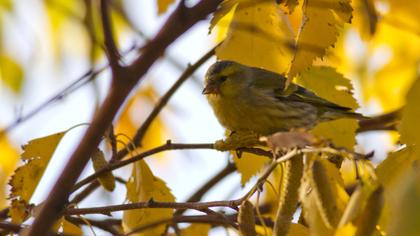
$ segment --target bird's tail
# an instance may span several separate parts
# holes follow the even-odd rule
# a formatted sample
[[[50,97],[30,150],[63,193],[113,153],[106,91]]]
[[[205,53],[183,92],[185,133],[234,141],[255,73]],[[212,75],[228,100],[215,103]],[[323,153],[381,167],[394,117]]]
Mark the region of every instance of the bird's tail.
[[[363,118],[359,120],[359,128],[358,132],[363,132],[377,130],[396,130],[401,120],[402,116],[402,112],[403,108],[396,109],[398,110],[372,117],[367,117],[363,116]]]

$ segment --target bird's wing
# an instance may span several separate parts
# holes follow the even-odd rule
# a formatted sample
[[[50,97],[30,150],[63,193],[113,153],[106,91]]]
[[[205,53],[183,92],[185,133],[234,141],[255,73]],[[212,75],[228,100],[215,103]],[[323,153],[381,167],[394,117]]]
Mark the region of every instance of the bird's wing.
[[[275,92],[276,96],[280,99],[285,99],[302,102],[312,104],[319,107],[326,107],[338,110],[346,111],[350,111],[352,109],[350,108],[341,106],[324,99],[318,96],[312,92],[300,86],[293,84],[291,84],[285,91],[283,90],[276,90]]]
[[[312,104],[319,107],[326,107],[340,110],[345,111],[350,111],[351,108],[344,107],[328,101],[318,96],[312,92],[298,85],[291,83],[285,91],[286,78],[282,75],[262,69],[254,68],[253,72],[256,79],[253,81],[251,86],[258,90],[273,93],[276,98],[281,99],[286,99],[289,101],[294,101]]]

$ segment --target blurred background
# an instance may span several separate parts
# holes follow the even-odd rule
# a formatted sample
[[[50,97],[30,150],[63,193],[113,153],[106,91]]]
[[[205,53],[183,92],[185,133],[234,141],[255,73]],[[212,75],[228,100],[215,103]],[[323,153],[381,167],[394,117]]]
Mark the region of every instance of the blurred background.
[[[106,67],[107,62],[103,52],[100,19],[97,9],[99,1],[91,0],[70,1],[66,0],[0,0],[0,129],[10,128],[0,139],[0,178],[1,188],[0,208],[7,206],[5,197],[9,190],[5,183],[19,162],[20,147],[32,139],[65,130],[76,125],[89,123],[94,112],[105,96],[110,80],[109,70],[105,69],[92,82],[82,76],[89,71]],[[361,107],[359,111],[366,115],[379,114],[399,108],[404,101],[405,94],[418,72],[417,64],[420,53],[420,30],[415,13],[406,14],[407,9],[403,6],[392,12],[394,1],[374,1],[378,16],[383,19],[373,26],[369,23],[375,20],[368,14],[364,15],[360,1],[354,1],[354,24],[345,26],[345,33],[339,37],[338,43],[327,57],[335,58],[338,70],[351,80],[355,88],[355,95]],[[194,63],[225,36],[228,24],[221,24],[209,35],[209,19],[199,23],[182,36],[167,50],[165,55],[155,64],[132,93],[115,124],[116,133],[126,134],[118,137],[121,146],[130,142],[129,138],[143,122],[158,100],[177,79],[189,63]],[[224,129],[220,126],[201,92],[204,74],[209,65],[215,61],[214,56],[194,74],[176,93],[153,124],[145,138],[143,150],[158,146],[169,140],[179,143],[210,143],[224,136]],[[154,174],[165,181],[178,201],[184,201],[217,172],[221,170],[231,158],[224,152],[193,150],[189,151],[171,151],[146,159]],[[117,0],[113,2],[114,27],[124,59],[128,62],[138,54],[136,50],[157,32],[176,4],[170,5],[167,11],[158,10],[157,1]],[[41,183],[32,199],[32,203],[38,203],[46,197],[53,182],[77,144],[87,126],[83,125],[70,131],[59,145]],[[357,150],[364,153],[374,151],[376,163],[386,156],[387,152],[394,149],[396,134],[385,132],[371,132],[359,136]],[[203,200],[218,200],[239,197],[244,191],[241,187],[241,175],[235,172],[210,191]],[[122,203],[125,199],[125,187],[118,184],[112,195],[100,189],[83,202],[83,206],[98,206],[113,203]],[[115,175],[128,178],[132,170],[128,167],[116,171]],[[296,31],[301,15],[297,14],[290,17]],[[64,92],[60,92],[79,79],[81,85]],[[40,111],[26,120],[26,116],[40,107]],[[93,171],[90,165],[85,168],[84,176]],[[198,1],[186,1],[191,5]],[[399,11],[405,14],[400,18]]]

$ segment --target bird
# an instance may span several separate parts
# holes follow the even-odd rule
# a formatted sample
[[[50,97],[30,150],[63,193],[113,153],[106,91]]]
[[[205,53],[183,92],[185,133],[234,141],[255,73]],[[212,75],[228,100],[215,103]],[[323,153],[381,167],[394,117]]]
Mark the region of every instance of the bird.
[[[286,76],[260,68],[247,66],[234,61],[226,60],[219,60],[209,67],[205,76],[205,86],[202,92],[206,97],[218,121],[227,129],[234,132],[251,132],[261,135],[269,135],[279,132],[287,132],[292,130],[301,129],[309,130],[319,123],[344,118],[352,118],[360,120],[365,118],[362,114],[353,112],[351,108],[341,106],[318,96],[313,92],[303,87],[293,83],[286,86]]]

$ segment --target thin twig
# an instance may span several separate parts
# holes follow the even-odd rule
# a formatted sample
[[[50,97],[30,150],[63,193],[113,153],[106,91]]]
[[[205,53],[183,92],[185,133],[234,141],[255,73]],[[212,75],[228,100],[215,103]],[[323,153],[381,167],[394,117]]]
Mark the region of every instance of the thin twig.
[[[102,23],[102,27],[103,31],[105,48],[106,54],[112,70],[113,72],[120,69],[119,60],[120,60],[120,56],[117,48],[115,42],[112,31],[112,23],[109,15],[109,11],[108,0],[101,0],[100,8]]]
[[[140,160],[160,152],[171,150],[194,149],[213,149],[213,144],[209,143],[201,144],[190,144],[172,143],[168,141],[168,142],[162,145],[144,152],[140,154],[136,155],[131,158],[125,160],[112,163],[102,168],[74,185],[72,192],[76,191],[78,189],[82,186],[94,180],[101,175],[106,172],[111,171]]]
[[[95,180],[91,183],[84,189],[73,198],[69,203],[69,205],[77,204],[79,203],[92,193],[93,191],[97,189],[100,185],[98,180]]]

